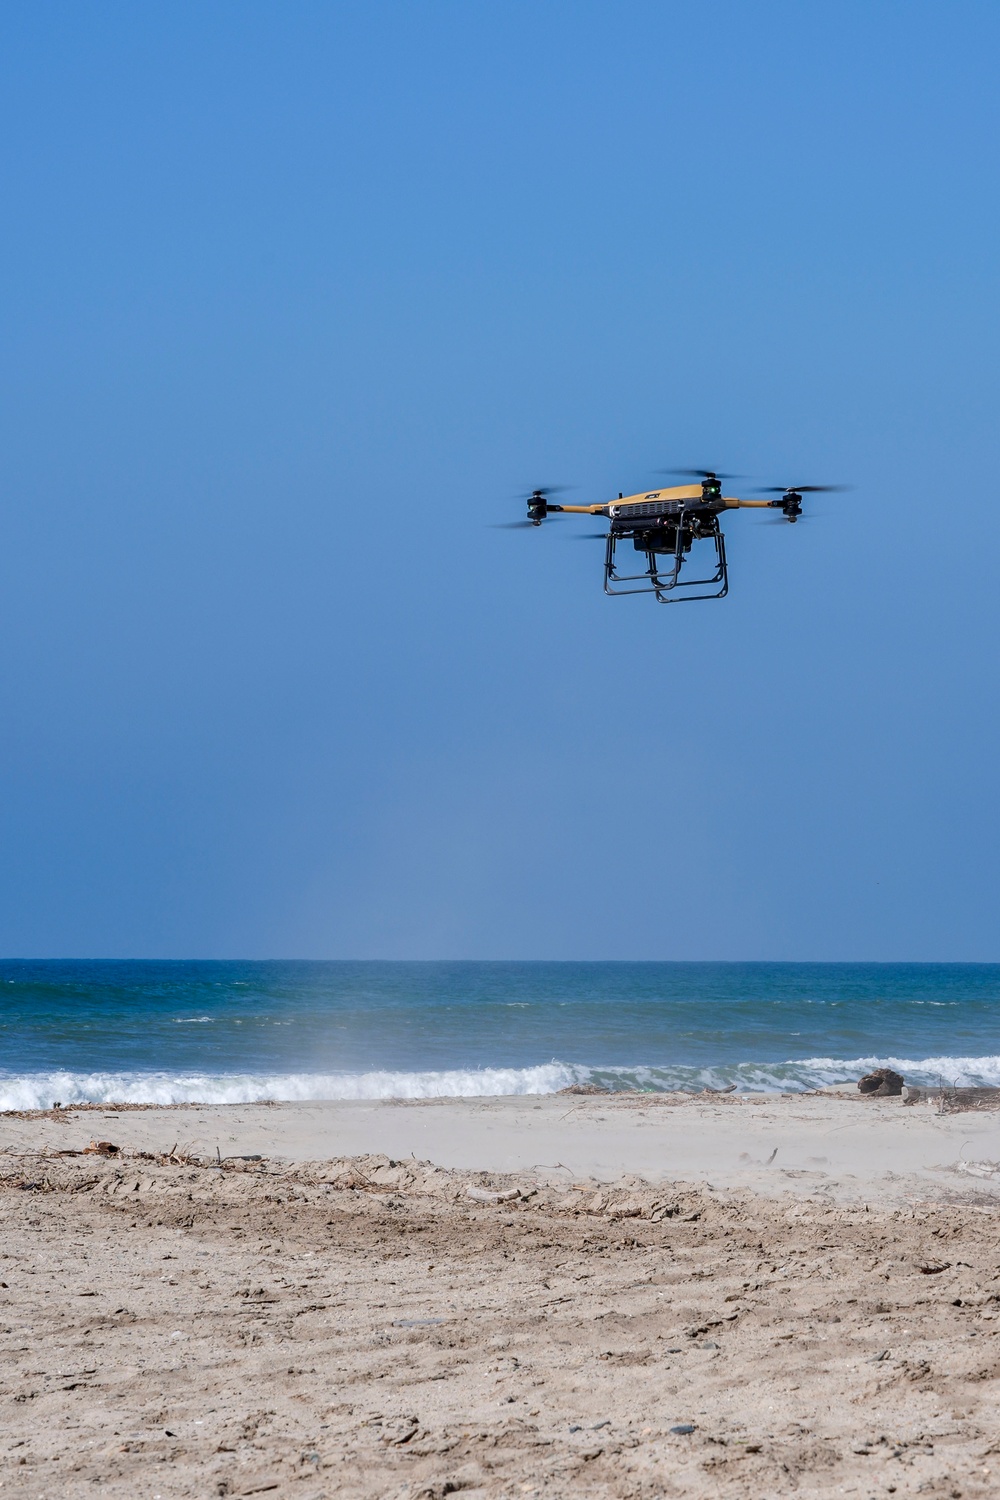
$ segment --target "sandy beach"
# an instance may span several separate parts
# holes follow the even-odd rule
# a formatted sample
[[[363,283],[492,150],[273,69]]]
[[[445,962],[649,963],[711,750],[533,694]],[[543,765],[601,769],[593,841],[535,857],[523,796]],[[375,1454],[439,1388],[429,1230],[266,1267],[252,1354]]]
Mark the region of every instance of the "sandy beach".
[[[996,1245],[1000,1116],[829,1093],[791,1096],[632,1096],[67,1110],[0,1117],[3,1493],[37,1497],[291,1494],[309,1500],[325,1497],[556,1496],[989,1495],[995,1493],[1000,1275]],[[114,1155],[88,1154],[92,1139],[112,1142]]]

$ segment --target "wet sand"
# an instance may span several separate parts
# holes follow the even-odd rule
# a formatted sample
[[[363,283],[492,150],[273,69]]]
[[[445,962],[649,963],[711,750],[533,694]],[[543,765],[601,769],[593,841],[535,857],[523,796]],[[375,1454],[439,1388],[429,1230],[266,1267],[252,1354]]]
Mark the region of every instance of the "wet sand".
[[[997,1249],[997,1115],[945,1115],[892,1100],[800,1096],[762,1101],[563,1098],[428,1103],[71,1111],[43,1117],[0,1116],[0,1475],[4,1495],[149,1497],[265,1494],[326,1497],[563,1496],[991,1495],[995,1494],[1000,1256]],[[94,1136],[121,1148],[115,1156],[74,1155]]]

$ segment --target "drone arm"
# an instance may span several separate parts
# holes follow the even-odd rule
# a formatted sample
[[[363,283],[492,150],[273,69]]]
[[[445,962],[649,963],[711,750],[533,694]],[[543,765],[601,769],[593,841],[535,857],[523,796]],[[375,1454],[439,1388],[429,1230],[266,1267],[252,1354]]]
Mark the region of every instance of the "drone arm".
[[[587,506],[567,505],[551,505],[547,506],[550,511],[558,511],[567,513],[592,515],[609,513],[607,504],[596,504]]]
[[[778,502],[765,500],[746,500],[727,497],[723,499],[723,504],[728,508],[774,508]]]

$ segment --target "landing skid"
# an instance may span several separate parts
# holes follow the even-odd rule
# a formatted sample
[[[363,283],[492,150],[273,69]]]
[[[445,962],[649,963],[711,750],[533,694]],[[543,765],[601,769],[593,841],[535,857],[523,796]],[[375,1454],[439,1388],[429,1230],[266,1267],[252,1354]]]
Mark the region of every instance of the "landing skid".
[[[617,543],[622,540],[632,540],[636,531],[609,531],[607,540],[604,573],[604,592],[611,596],[652,592],[659,603],[693,602],[723,598],[729,590],[724,537],[716,522],[710,536],[715,545],[716,567],[710,576],[697,579],[681,579],[680,575],[685,559],[682,543],[683,531],[678,527],[676,551],[669,553],[646,551],[647,566],[643,574],[625,575],[616,572],[615,561]],[[637,587],[615,587],[619,584],[635,584]],[[709,590],[701,593],[686,592],[695,589]]]

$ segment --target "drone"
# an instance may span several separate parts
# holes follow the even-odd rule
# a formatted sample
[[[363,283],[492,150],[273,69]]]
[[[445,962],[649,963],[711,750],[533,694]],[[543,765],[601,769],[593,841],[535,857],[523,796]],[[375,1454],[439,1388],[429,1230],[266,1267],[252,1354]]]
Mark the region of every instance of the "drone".
[[[591,534],[592,539],[605,539],[604,592],[610,595],[653,593],[660,604],[723,598],[729,587],[724,536],[719,521],[725,511],[747,508],[779,510],[785,522],[795,524],[803,514],[803,495],[843,490],[846,486],[814,485],[772,486],[757,492],[778,498],[746,499],[723,496],[721,481],[737,477],[706,469],[668,471],[671,475],[692,477],[700,482],[620,496],[614,501],[589,505],[556,504],[549,498],[563,487],[539,486],[527,496],[527,520],[511,524],[518,527],[538,527],[551,514],[572,514],[606,517],[610,523],[609,531]],[[695,542],[710,543],[707,577],[681,576]],[[646,565],[642,573],[619,572],[617,548],[630,541],[635,552],[644,554]]]

